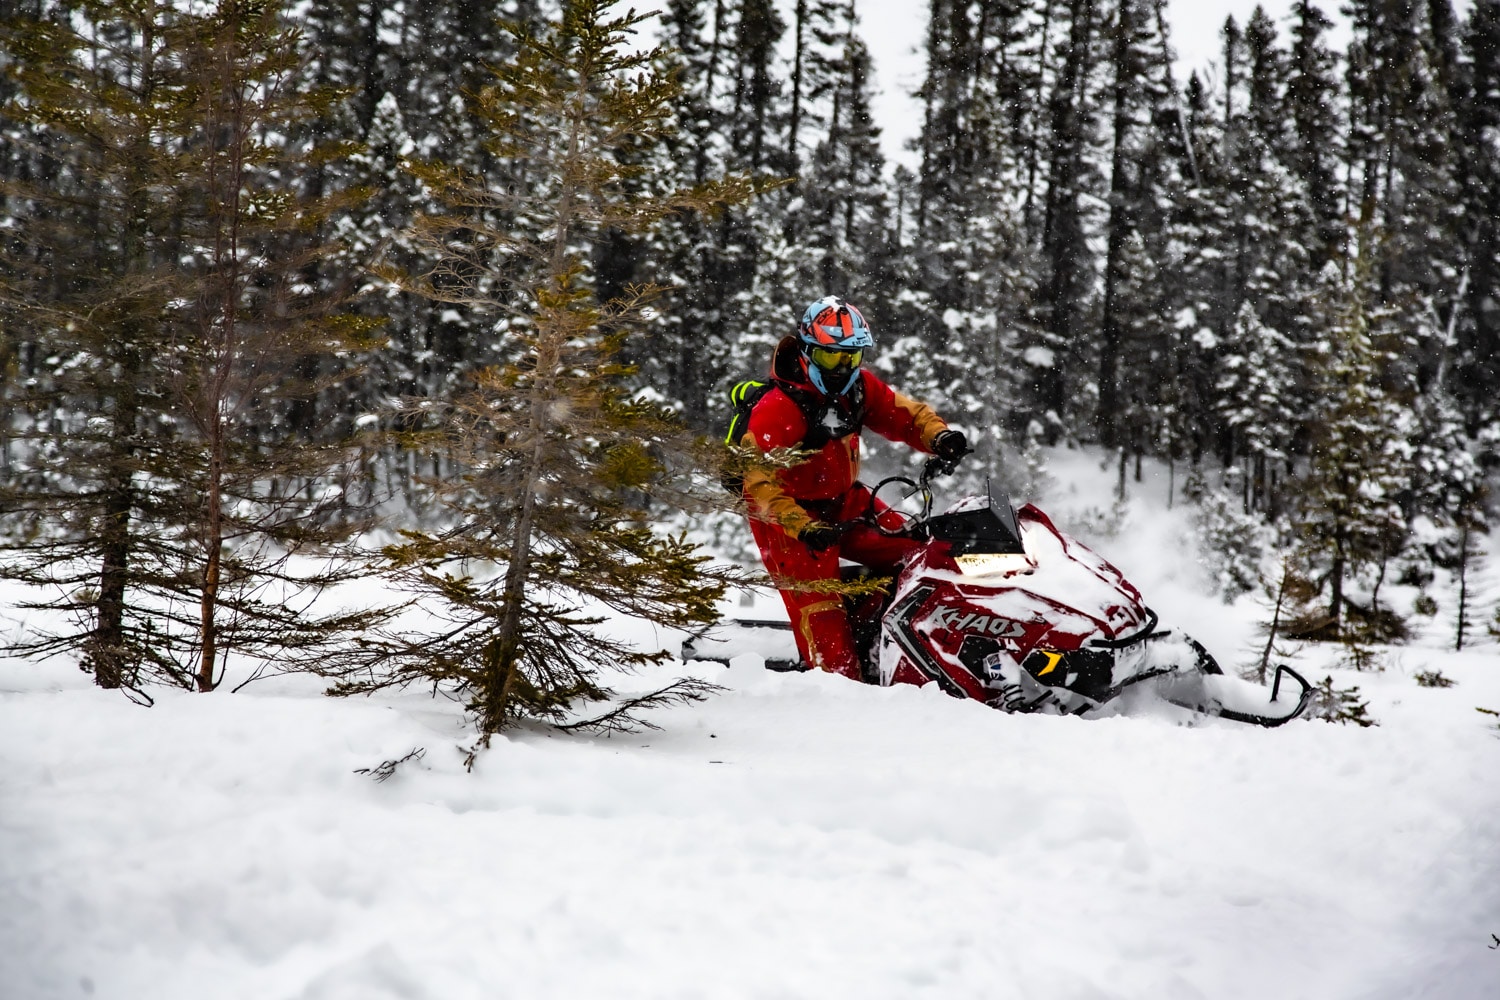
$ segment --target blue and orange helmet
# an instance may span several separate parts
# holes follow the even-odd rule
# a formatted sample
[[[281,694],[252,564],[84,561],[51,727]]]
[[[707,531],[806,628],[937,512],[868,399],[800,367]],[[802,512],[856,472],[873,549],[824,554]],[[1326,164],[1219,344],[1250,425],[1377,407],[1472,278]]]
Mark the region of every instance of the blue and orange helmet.
[[[802,347],[802,359],[809,379],[822,393],[845,393],[854,383],[854,377],[863,359],[864,350],[873,346],[873,338],[867,323],[859,310],[838,296],[827,296],[808,305],[798,326],[798,334]]]

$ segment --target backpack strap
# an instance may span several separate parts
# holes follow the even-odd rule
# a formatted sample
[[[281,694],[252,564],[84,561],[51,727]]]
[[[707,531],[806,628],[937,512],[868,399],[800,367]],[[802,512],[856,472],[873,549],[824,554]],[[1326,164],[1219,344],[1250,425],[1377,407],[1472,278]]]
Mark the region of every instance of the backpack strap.
[[[807,429],[800,446],[809,451],[819,450],[831,441],[861,432],[866,414],[865,405],[864,381],[862,372],[855,385],[842,395],[827,397],[809,388],[778,381],[777,386],[796,404],[803,415]]]
[[[746,432],[751,414],[758,403],[772,388],[780,388],[797,407],[804,417],[806,431],[798,447],[811,451],[820,450],[830,441],[861,432],[865,415],[864,381],[862,373],[857,383],[840,397],[827,398],[813,390],[777,379],[774,383],[755,380],[748,380],[737,383],[728,391],[733,410],[725,440],[726,445],[734,446]],[[744,486],[741,475],[727,473],[720,479],[724,489],[731,494],[739,494]]]

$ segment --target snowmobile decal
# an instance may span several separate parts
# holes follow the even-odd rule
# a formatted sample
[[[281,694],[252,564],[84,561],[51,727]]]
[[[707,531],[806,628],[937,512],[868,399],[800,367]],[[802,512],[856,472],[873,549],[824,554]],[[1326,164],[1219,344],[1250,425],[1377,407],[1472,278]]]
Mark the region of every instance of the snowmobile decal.
[[[1046,676],[1056,669],[1062,658],[1062,654],[1057,652],[1042,650],[1036,651],[1048,660],[1047,666],[1037,672],[1035,676],[1039,677]]]
[[[930,678],[936,681],[945,692],[954,697],[965,698],[971,695],[956,683],[933,657],[928,646],[915,630],[913,622],[916,612],[936,590],[935,586],[927,585],[915,588],[895,604],[889,612],[889,619],[893,626],[892,632],[897,644],[906,655],[910,662]]]
[[[1025,637],[1026,628],[1019,622],[972,611],[965,613],[963,609],[944,604],[938,606],[927,621],[935,627],[962,633],[984,634],[1003,639],[1019,639]]]

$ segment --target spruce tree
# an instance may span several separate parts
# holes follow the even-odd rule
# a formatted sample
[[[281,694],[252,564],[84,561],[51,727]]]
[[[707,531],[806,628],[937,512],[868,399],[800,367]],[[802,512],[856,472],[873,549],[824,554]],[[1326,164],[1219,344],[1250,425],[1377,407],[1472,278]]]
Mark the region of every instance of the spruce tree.
[[[1310,465],[1298,485],[1301,503],[1296,522],[1305,563],[1316,568],[1318,583],[1328,587],[1328,615],[1332,637],[1352,636],[1345,621],[1349,583],[1365,569],[1382,569],[1406,532],[1398,499],[1410,480],[1410,451],[1398,408],[1384,388],[1395,356],[1389,349],[1391,337],[1382,333],[1390,314],[1380,308],[1375,294],[1377,262],[1370,228],[1362,232],[1361,253],[1344,274],[1331,265],[1325,269],[1324,317],[1327,324],[1327,349],[1318,386],[1319,407],[1313,417]]]
[[[1040,409],[1058,427],[1072,408],[1067,405],[1070,385],[1084,383],[1073,370],[1086,359],[1092,338],[1088,335],[1096,264],[1090,241],[1101,184],[1095,154],[1098,141],[1096,93],[1100,16],[1097,0],[1062,0],[1056,13],[1058,26],[1053,58],[1058,67],[1047,101],[1047,188],[1040,249],[1042,259],[1038,284],[1038,304],[1045,335],[1043,342],[1027,345],[1027,355],[1035,360],[1032,385]]]
[[[27,426],[24,467],[3,486],[10,541],[22,557],[7,572],[65,593],[35,603],[79,614],[78,627],[32,644],[35,652],[77,648],[101,686],[130,686],[152,674],[205,691],[217,686],[230,652],[279,658],[323,652],[372,619],[364,614],[306,617],[298,608],[342,571],[299,568],[297,552],[334,546],[358,526],[353,428],[347,421],[309,439],[294,426],[292,407],[321,388],[298,375],[304,361],[358,350],[368,323],[339,314],[337,292],[311,277],[325,249],[313,237],[333,202],[299,197],[290,180],[297,166],[329,153],[314,144],[291,146],[286,138],[324,109],[330,96],[303,88],[296,34],[282,27],[278,5],[225,0],[196,14],[170,4],[86,5],[71,20],[13,24],[20,91],[10,111],[56,142],[59,170],[11,192],[34,208],[11,245],[14,292],[5,303],[14,322],[57,361],[32,387],[52,408]],[[25,260],[47,260],[48,269],[25,269]]]
[[[1338,57],[1327,47],[1324,36],[1334,26],[1325,13],[1310,0],[1298,0],[1292,11],[1292,41],[1289,59],[1286,98],[1292,129],[1284,159],[1298,183],[1295,192],[1309,200],[1315,221],[1308,247],[1310,271],[1316,275],[1331,258],[1342,254],[1345,245],[1344,204],[1337,167],[1343,135],[1338,81],[1335,74]]]
[[[645,497],[683,499],[674,487],[690,470],[698,447],[661,403],[630,391],[620,352],[662,289],[639,285],[613,300],[599,302],[589,252],[591,241],[604,231],[645,232],[669,214],[747,197],[744,181],[645,193],[629,154],[667,137],[676,85],[663,68],[661,51],[628,54],[623,47],[642,16],[608,16],[611,0],[568,0],[559,16],[531,31],[514,26],[518,57],[489,69],[493,78],[468,105],[495,163],[525,161],[532,184],[518,188],[502,169],[486,175],[430,159],[411,164],[445,211],[419,220],[412,238],[425,250],[427,267],[415,277],[384,268],[386,278],[486,318],[502,357],[445,400],[422,403],[427,447],[442,449],[460,472],[428,485],[449,522],[442,530],[408,532],[385,552],[392,577],[434,601],[437,631],[383,638],[367,674],[343,676],[334,691],[348,693],[414,681],[451,685],[465,694],[484,747],[492,735],[521,718],[562,722],[578,705],[609,696],[598,678],[601,666],[641,667],[666,658],[598,631],[600,606],[681,628],[712,622],[725,580],[686,540],[657,535],[641,507]],[[679,681],[656,692],[657,699],[698,696],[702,685]],[[604,717],[606,727],[628,724],[618,709]]]
[[[881,130],[872,117],[873,67],[870,54],[858,34],[853,0],[842,9],[842,32],[824,37],[825,44],[838,45],[837,55],[827,69],[834,75],[826,82],[827,121],[799,186],[809,224],[799,250],[804,258],[801,279],[805,287],[851,299],[878,321],[891,315],[894,296],[889,275],[882,273],[882,254],[891,236],[884,179],[885,160],[880,144]]]
[[[924,125],[916,145],[922,154],[912,238],[899,250],[899,272],[910,282],[892,302],[891,318],[904,335],[893,356],[907,391],[919,394],[967,429],[978,457],[969,466],[976,472],[999,469],[1011,437],[1022,447],[1040,403],[1031,389],[1027,363],[1054,356],[1040,342],[1046,337],[1035,320],[1035,251],[1026,236],[1023,149],[1017,145],[1015,121],[1018,104],[1035,103],[1036,56],[1027,49],[1033,29],[1017,5],[980,1],[933,4],[928,40],[928,71],[919,95],[925,106]]]
[[[780,336],[793,303],[805,297],[795,286],[787,251],[788,199],[761,197],[748,205],[705,214],[685,210],[667,219],[653,242],[657,249],[659,280],[675,289],[649,337],[627,347],[627,358],[644,366],[650,385],[682,408],[685,419],[700,431],[719,426],[721,389],[747,375],[765,371],[765,342]],[[682,89],[674,102],[682,128],[659,145],[657,162],[668,168],[666,177],[690,166],[692,183],[728,172],[750,175],[762,192],[785,185],[790,179],[788,100],[782,85],[786,70],[779,49],[786,27],[775,2],[760,0],[739,4],[716,0],[703,16],[690,4],[670,4],[667,13],[667,42],[675,48]],[[774,276],[764,271],[768,262],[784,268]]]
[[[1172,194],[1160,126],[1171,121],[1167,116],[1167,40],[1158,33],[1162,22],[1151,4],[1141,0],[1117,0],[1112,28],[1110,102],[1111,159],[1098,356],[1098,405],[1094,423],[1099,441],[1108,448],[1128,448],[1139,456],[1147,440],[1151,399],[1162,357],[1166,320],[1155,259],[1165,255],[1162,238],[1165,221],[1161,207]]]
[[[1500,0],[1476,0],[1462,40],[1465,77],[1459,113],[1458,148],[1463,223],[1461,229],[1467,279],[1465,294],[1466,308],[1457,329],[1456,362],[1453,368],[1453,391],[1459,400],[1471,435],[1500,421],[1500,277],[1500,159],[1496,147],[1496,136],[1500,134]]]

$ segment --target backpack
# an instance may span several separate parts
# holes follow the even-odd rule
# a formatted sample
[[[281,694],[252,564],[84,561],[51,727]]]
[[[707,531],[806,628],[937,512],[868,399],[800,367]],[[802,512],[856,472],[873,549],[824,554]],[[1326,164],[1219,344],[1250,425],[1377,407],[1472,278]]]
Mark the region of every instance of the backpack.
[[[783,392],[797,405],[805,420],[807,431],[799,446],[809,450],[818,450],[835,438],[859,433],[863,426],[864,412],[863,380],[851,391],[852,407],[849,422],[831,428],[827,419],[833,408],[833,400],[826,400],[813,393],[801,391],[791,386],[781,385]],[[746,380],[733,385],[728,392],[732,410],[725,441],[726,446],[734,446],[746,432],[752,411],[761,399],[776,386],[772,381]],[[738,473],[725,473],[720,480],[724,489],[731,494],[740,494],[743,489],[743,476]]]

